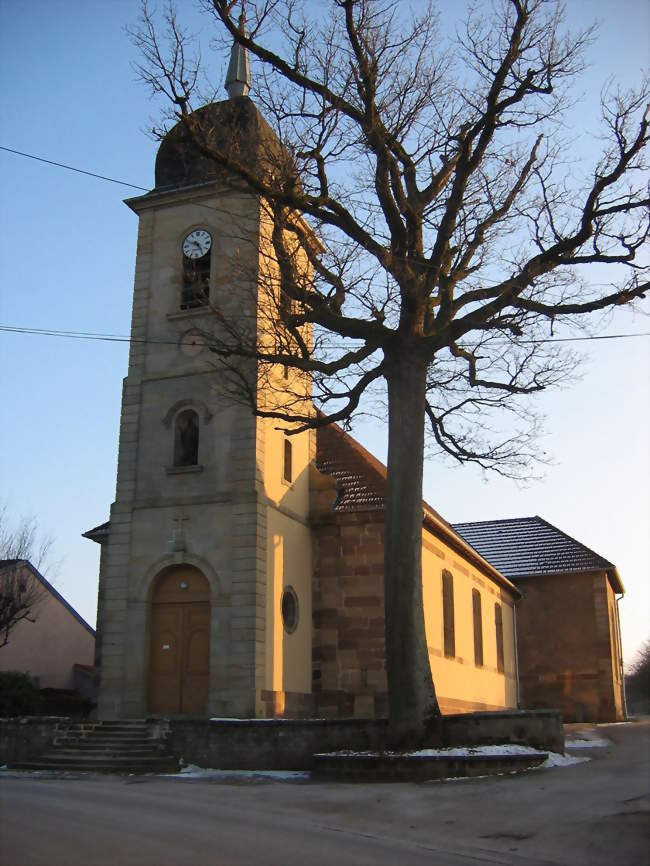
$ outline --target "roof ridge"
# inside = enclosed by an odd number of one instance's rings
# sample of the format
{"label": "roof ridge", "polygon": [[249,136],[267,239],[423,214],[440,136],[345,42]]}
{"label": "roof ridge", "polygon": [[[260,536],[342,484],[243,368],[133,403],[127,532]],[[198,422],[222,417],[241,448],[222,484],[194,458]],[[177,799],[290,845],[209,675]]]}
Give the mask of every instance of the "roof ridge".
{"label": "roof ridge", "polygon": [[28,559],[16,560],[13,563],[23,563],[43,585],[45,589],[59,601],[63,604],[66,609],[95,637],[96,631],[89,624],[63,596],[40,572]]}
{"label": "roof ridge", "polygon": [[541,516],[537,516],[537,519],[553,530],[557,532],[572,542],[599,559],[609,567],[615,567],[614,564],[591,548],[579,541],[572,536],[557,527]]}
{"label": "roof ridge", "polygon": [[459,525],[472,525],[500,523],[511,523],[529,520],[541,519],[536,515],[534,516],[510,518],[499,518],[476,521],[461,521],[455,522]]}

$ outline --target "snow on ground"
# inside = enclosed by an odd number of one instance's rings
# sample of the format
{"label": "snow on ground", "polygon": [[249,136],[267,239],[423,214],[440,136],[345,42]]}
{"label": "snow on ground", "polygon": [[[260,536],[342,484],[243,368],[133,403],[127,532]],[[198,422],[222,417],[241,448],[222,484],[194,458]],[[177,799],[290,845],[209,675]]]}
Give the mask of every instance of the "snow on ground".
{"label": "snow on ground", "polygon": [[242,781],[260,781],[264,780],[283,781],[300,781],[309,779],[309,772],[301,771],[257,770],[224,770],[209,768],[201,768],[192,764],[188,764],[175,774],[164,774],[168,777],[187,779],[220,780],[232,779]]}
{"label": "snow on ground", "polygon": [[549,751],[547,760],[534,769],[569,766],[586,762],[592,760],[588,757],[580,757],[550,752]]}
{"label": "snow on ground", "polygon": [[592,738],[575,738],[568,737],[565,741],[565,747],[570,749],[601,748],[611,745],[611,741],[605,738],[600,738],[596,737]]}
{"label": "snow on ground", "polygon": [[408,753],[407,754],[418,756],[427,757],[439,756],[444,757],[457,757],[489,755],[516,755],[537,754],[540,750],[527,746],[515,744],[502,744],[500,745],[483,745],[468,747],[461,747],[437,749],[424,749]]}
{"label": "snow on ground", "polygon": [[280,718],[248,718],[226,717],[213,717],[208,720],[214,722],[232,722],[257,724],[270,723],[276,724],[281,723],[306,722],[331,721],[333,719],[319,718],[309,718],[308,720],[300,718],[288,718],[284,717]]}
{"label": "snow on ground", "polygon": [[[399,755],[421,757],[460,757],[490,755],[516,755],[539,754],[540,750],[528,746],[513,744],[503,744],[501,745],[485,745],[479,746],[436,749],[424,749],[408,753],[384,752],[385,755]],[[550,752],[545,752],[549,757],[535,769],[566,766],[582,763],[591,760],[588,758]],[[343,756],[366,755],[381,756],[381,752],[369,752],[339,751],[330,754]]]}

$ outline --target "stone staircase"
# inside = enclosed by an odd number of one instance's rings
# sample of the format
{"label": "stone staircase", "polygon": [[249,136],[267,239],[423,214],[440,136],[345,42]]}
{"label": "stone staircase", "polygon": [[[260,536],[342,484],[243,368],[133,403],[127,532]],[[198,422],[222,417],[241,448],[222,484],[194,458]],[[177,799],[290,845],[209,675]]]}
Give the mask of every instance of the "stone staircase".
{"label": "stone staircase", "polygon": [[10,765],[10,769],[76,771],[110,773],[176,772],[179,763],[167,752],[167,728],[163,722],[149,723],[143,720],[118,721],[79,722],[65,725],[58,731],[47,751],[29,760]]}

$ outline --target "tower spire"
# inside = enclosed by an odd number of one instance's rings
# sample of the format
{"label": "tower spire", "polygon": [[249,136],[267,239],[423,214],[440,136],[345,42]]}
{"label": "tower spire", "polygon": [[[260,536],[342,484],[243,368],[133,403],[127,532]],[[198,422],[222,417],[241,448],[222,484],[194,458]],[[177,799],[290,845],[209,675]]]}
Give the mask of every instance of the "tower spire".
{"label": "tower spire", "polygon": [[[247,96],[249,92],[251,81],[248,51],[235,40],[231,50],[230,60],[226,77],[225,85],[229,99],[239,96]],[[242,9],[239,20],[239,32],[246,36],[244,2],[242,2]]]}

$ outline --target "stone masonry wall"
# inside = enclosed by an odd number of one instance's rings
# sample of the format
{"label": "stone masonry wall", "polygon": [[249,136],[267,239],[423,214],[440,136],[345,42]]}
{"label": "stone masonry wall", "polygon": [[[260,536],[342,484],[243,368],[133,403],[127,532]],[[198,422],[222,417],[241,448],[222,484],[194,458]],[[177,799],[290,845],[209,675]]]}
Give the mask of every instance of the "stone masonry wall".
{"label": "stone masonry wall", "polygon": [[141,405],[140,391],[146,352],[147,313],[150,299],[151,265],[154,220],[152,212],[142,215],[139,224],[132,318],[128,376],[124,379],[120,425],[116,499],[111,508],[110,535],[106,547],[102,552],[99,582],[99,602],[97,632],[100,636],[95,662],[98,673],[99,688],[98,713],[100,718],[119,717],[125,713],[123,687],[128,596],[128,569],[131,541],[132,503],[135,496],[139,428]]}
{"label": "stone masonry wall", "polygon": [[517,609],[521,707],[528,709],[553,708],[560,710],[565,721],[585,721],[598,722],[615,721],[621,718],[620,701],[618,708],[615,702],[611,654],[611,643],[607,602],[607,576],[603,573],[540,576],[522,579],[517,582],[524,595]]}
{"label": "stone masonry wall", "polygon": [[347,514],[337,514],[334,519],[314,526],[313,643],[313,695],[316,714],[326,717],[380,717],[387,715],[387,692],[385,662],[385,622],[383,604],[383,551],[384,529],[382,512],[358,512]]}
{"label": "stone masonry wall", "polygon": [[312,767],[314,753],[348,749],[359,751],[386,748],[387,724],[385,720],[352,719],[334,720],[314,719],[305,721],[289,719],[231,720],[214,719],[201,721],[191,720],[172,720],[169,725],[168,748],[175,757],[187,764],[224,769],[246,769],[307,770]]}

